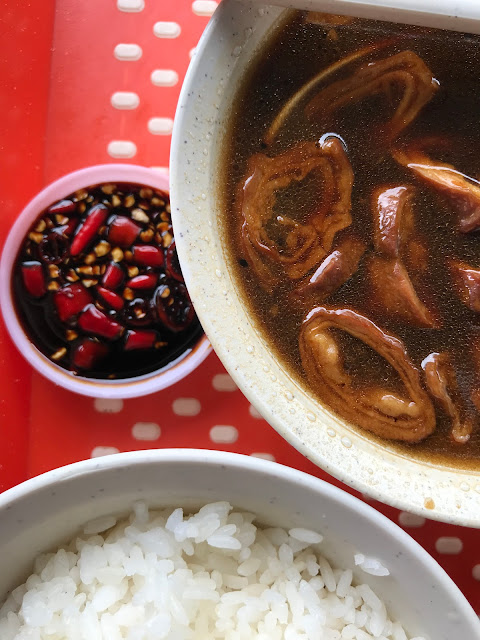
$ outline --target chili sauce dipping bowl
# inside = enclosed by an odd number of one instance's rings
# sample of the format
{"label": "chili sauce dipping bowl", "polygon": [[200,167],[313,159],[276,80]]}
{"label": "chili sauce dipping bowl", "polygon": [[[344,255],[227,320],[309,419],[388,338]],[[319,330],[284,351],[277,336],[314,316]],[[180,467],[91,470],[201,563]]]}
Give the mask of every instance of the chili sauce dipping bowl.
{"label": "chili sauce dipping bowl", "polygon": [[[80,535],[84,524],[108,516],[128,516],[135,502],[142,501],[152,508],[183,507],[186,513],[214,501],[228,501],[234,508],[257,514],[260,524],[288,529],[299,527],[314,530],[324,536],[317,550],[339,568],[352,570],[354,582],[369,585],[385,603],[390,617],[402,624],[411,638],[420,637],[430,640],[474,639],[480,637],[480,622],[465,598],[444,571],[424,549],[395,524],[369,506],[343,491],[314,477],[276,463],[226,452],[182,449],[167,449],[117,454],[80,462],[35,477],[0,495],[0,556],[3,562],[0,577],[0,606],[11,590],[22,584],[32,572],[35,556],[52,551]],[[356,553],[375,559],[386,569],[383,576],[374,576],[355,564]],[[151,550],[156,549],[155,542],[150,538]]]}
{"label": "chili sauce dipping bowl", "polygon": [[[378,442],[359,429],[355,429],[312,395],[299,377],[294,377],[278,359],[245,301],[233,261],[225,245],[226,227],[221,177],[225,161],[225,141],[237,93],[267,38],[275,35],[289,15],[288,10],[246,1],[224,0],[215,12],[195,52],[182,89],[173,132],[170,176],[173,221],[179,237],[177,246],[186,282],[197,312],[214,349],[238,386],[267,421],[286,439],[309,459],[343,482],[380,501],[425,517],[468,526],[480,527],[480,475],[478,464],[464,467],[410,455],[386,442]],[[436,17],[430,14],[420,16],[404,9],[402,21],[425,24]],[[439,17],[434,26],[451,26],[452,20],[446,22]],[[361,10],[380,4],[362,3]],[[383,19],[382,9],[378,8],[376,19]],[[386,12],[386,19],[392,19],[392,12]]]}
{"label": "chili sauce dipping bowl", "polygon": [[[76,393],[99,398],[127,398],[145,395],[166,388],[186,376],[202,362],[211,350],[210,345],[200,326],[196,328],[196,333],[186,341],[185,348],[179,343],[173,357],[160,368],[155,367],[155,361],[150,361],[148,371],[137,376],[113,378],[126,355],[117,355],[112,367],[110,380],[107,375],[97,378],[84,376],[81,368],[74,373],[59,364],[36,345],[33,338],[29,337],[28,324],[32,307],[28,307],[22,312],[16,298],[14,284],[16,260],[29,235],[35,237],[31,232],[34,223],[48,207],[74,193],[84,191],[89,187],[116,184],[144,187],[146,191],[155,189],[168,194],[168,177],[144,167],[125,164],[111,164],[94,166],[76,171],[62,177],[45,188],[30,201],[15,222],[7,238],[3,252],[0,271],[0,294],[2,301],[2,311],[6,326],[14,343],[25,358],[40,373],[56,384]],[[122,304],[133,306],[122,295],[127,295],[130,300],[137,300],[135,292],[131,289],[125,294],[127,284],[132,283],[135,272],[128,273],[129,266],[123,266],[123,283],[110,287],[111,291],[103,292],[112,298],[112,303],[105,299],[104,314],[100,313],[100,318],[107,316],[111,318],[117,304],[123,309]],[[128,212],[126,208],[127,214],[116,217],[121,219],[117,231],[121,237],[119,242],[126,254],[126,245],[121,243],[122,234],[128,233],[128,219],[126,229],[122,225],[131,213],[131,229],[140,237],[138,233],[140,229],[147,228],[144,224],[148,217],[139,209]],[[71,326],[67,341],[73,336],[72,349],[75,349],[75,339],[94,343],[98,349],[107,349],[101,344],[108,344],[108,336],[82,338],[82,330],[78,336],[77,326]],[[162,337],[152,331],[143,331],[139,324],[137,332],[133,331],[133,338],[147,339],[153,343],[153,338],[158,341],[155,348],[165,348],[165,343],[161,343]],[[142,364],[145,352],[138,344],[132,342],[128,362],[133,363],[132,368],[136,367],[136,361]],[[82,276],[74,282],[67,280],[65,285],[69,292],[67,297],[71,298],[70,290],[72,286],[79,287],[79,282],[83,284],[85,277],[97,279],[98,287],[102,285],[104,275],[94,274],[90,276]],[[50,267],[55,272],[59,263],[53,265],[43,264],[38,268],[43,275],[40,294],[51,295],[44,284],[45,274],[50,275]],[[114,264],[119,255],[113,258],[113,248],[118,242],[109,243],[104,240],[102,245],[111,251],[103,259],[103,264]],[[173,288],[180,290],[184,294],[186,290],[182,282],[182,277],[176,261],[177,280],[171,279],[167,282],[174,282]],[[175,247],[168,221],[168,213],[163,214],[167,222],[158,222],[166,227],[164,232],[169,234],[168,239],[172,245],[172,257]],[[80,287],[81,294],[87,298],[86,303],[93,302],[93,298],[86,287],[93,284],[88,282]],[[144,266],[143,271],[154,274],[153,278],[162,278],[156,268]],[[110,214],[106,207],[100,204],[104,211],[100,211],[103,220],[102,224],[106,222]],[[67,223],[68,213],[63,217],[60,211],[58,224]],[[123,334],[121,340],[125,341],[132,337],[130,329]],[[78,232],[69,239],[71,246],[67,249],[73,251],[74,242]],[[88,305],[91,309],[90,315],[98,314],[93,303]],[[157,241],[150,238],[149,246],[158,253],[158,249],[151,246]],[[84,363],[88,361],[90,354],[83,351]],[[92,272],[92,267],[87,264],[81,267]],[[88,249],[93,261],[95,254],[92,248]],[[118,323],[112,322],[109,326],[114,330]],[[142,272],[136,267],[132,268],[142,277]],[[140,222],[134,224],[135,214]],[[39,286],[34,280],[32,287]],[[85,336],[93,335],[86,330]],[[57,310],[59,317],[61,312],[59,306]],[[153,231],[147,232],[153,237]],[[79,309],[72,309],[79,314]],[[68,305],[69,299],[63,301]],[[100,246],[99,255],[103,251]],[[67,307],[65,314],[70,312]],[[70,344],[66,343],[67,351]],[[128,371],[122,375],[128,376]],[[121,213],[123,209],[116,209]],[[85,255],[86,248],[81,255]],[[145,289],[140,294],[149,295],[144,293]],[[167,289],[166,296],[171,289]],[[137,244],[142,244],[139,239]],[[53,308],[53,303],[48,302]],[[78,278],[73,274],[72,278]]]}

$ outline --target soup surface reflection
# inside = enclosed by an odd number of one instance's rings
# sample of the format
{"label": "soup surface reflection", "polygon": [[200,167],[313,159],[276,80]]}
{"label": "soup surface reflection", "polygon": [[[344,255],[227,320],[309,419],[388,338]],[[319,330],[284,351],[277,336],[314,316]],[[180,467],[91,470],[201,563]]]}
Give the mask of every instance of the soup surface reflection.
{"label": "soup surface reflection", "polygon": [[478,36],[297,11],[289,22],[279,29],[255,60],[234,104],[226,160],[224,191],[227,212],[225,232],[231,258],[244,298],[279,358],[332,411],[373,438],[408,455],[473,466],[480,457],[480,154],[480,41]]}

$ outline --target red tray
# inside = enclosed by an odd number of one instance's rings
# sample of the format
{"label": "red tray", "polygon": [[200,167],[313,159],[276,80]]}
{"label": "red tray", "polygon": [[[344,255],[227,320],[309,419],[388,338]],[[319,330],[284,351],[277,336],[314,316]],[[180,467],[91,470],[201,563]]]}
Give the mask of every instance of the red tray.
{"label": "red tray", "polygon": [[[154,135],[147,128],[151,118],[161,118],[167,132],[174,114],[179,91],[191,54],[216,2],[183,0],[150,2],[140,11],[121,11],[114,1],[79,0],[22,0],[3,5],[2,54],[0,61],[0,102],[4,128],[0,130],[1,158],[1,244],[18,212],[42,186],[67,172],[92,164],[117,161],[108,154],[109,143],[114,140],[132,141],[137,153],[127,161],[162,168],[168,166],[170,134]],[[262,420],[236,387],[213,353],[195,373],[174,387],[146,398],[123,401],[95,401],[59,389],[32,371],[13,346],[1,324],[0,329],[0,490],[4,490],[32,476],[62,465],[104,453],[148,448],[193,447],[225,450],[267,457],[341,485],[302,457]],[[429,521],[374,502],[374,506],[404,528],[441,563],[480,614],[480,533],[476,530]],[[112,94],[119,91],[137,93],[140,106],[131,110],[118,110],[111,105]],[[119,44],[139,44],[143,56],[135,61],[120,61],[114,56],[115,48]],[[150,76],[154,70],[174,71],[179,80],[172,86],[155,86]],[[153,30],[157,22],[172,23],[162,29],[177,37],[157,37]],[[116,0],[121,5],[143,5],[142,0]],[[175,74],[158,74],[171,82]]]}

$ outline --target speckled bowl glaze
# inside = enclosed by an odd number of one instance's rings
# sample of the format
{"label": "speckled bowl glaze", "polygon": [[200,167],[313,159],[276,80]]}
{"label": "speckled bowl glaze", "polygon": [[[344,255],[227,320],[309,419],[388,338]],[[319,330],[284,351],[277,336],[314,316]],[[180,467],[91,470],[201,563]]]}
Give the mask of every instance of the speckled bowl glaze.
{"label": "speckled bowl glaze", "polygon": [[[412,636],[421,635],[433,640],[473,639],[480,637],[480,622],[462,594],[436,562],[409,536],[395,524],[359,500],[321,480],[275,463],[231,453],[176,449],[126,453],[80,462],[36,477],[0,495],[0,553],[2,568],[0,575],[0,604],[9,590],[25,580],[31,571],[34,557],[71,539],[86,521],[103,515],[128,513],[134,501],[141,499],[153,506],[183,505],[187,510],[215,500],[229,500],[235,507],[261,514],[262,523],[286,527],[303,526],[317,530],[326,537],[321,546],[323,552],[335,565],[352,569],[356,580],[368,583],[385,601],[391,615],[401,621]],[[356,551],[373,556],[390,570],[390,576],[377,578],[362,572],[353,564]]]}
{"label": "speckled bowl glaze", "polygon": [[285,10],[230,0],[224,0],[214,15],[198,46],[182,90],[173,133],[171,164],[171,188],[172,214],[177,235],[177,246],[186,282],[203,326],[221,360],[245,395],[275,429],[306,456],[334,476],[378,500],[427,517],[480,528],[480,471],[463,470],[416,461],[375,443],[334,415],[294,380],[275,358],[242,300],[222,238],[223,229],[219,177],[222,171],[222,141],[234,97],[248,64],[264,39],[285,17]]}
{"label": "speckled bowl glaze", "polygon": [[17,218],[7,238],[3,251],[0,266],[0,297],[2,304],[2,312],[6,326],[14,343],[25,358],[37,371],[58,385],[79,394],[98,398],[125,398],[138,397],[152,393],[168,387],[185,377],[199,365],[211,351],[210,343],[203,334],[192,349],[160,371],[154,371],[147,375],[119,380],[106,380],[76,376],[54,363],[39,350],[30,340],[25,332],[15,307],[12,288],[12,275],[17,254],[31,225],[46,207],[79,189],[100,183],[125,182],[153,187],[169,192],[168,176],[142,166],[126,164],[107,164],[92,166],[67,174],[47,186],[31,200]]}

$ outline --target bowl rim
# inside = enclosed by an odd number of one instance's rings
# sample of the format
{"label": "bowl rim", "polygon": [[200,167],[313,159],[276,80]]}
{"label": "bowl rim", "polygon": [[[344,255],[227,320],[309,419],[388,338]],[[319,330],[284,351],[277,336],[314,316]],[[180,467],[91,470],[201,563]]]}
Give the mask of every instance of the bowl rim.
{"label": "bowl rim", "polygon": [[153,372],[137,378],[116,380],[108,380],[75,376],[53,362],[38,349],[25,333],[15,308],[12,286],[12,275],[18,251],[29,227],[45,207],[79,189],[95,184],[114,182],[128,182],[153,187],[169,192],[169,174],[138,165],[123,163],[110,163],[89,166],[66,174],[41,189],[26,205],[16,219],[7,236],[2,252],[0,264],[0,297],[2,301],[1,310],[10,337],[22,356],[42,375],[56,384],[70,391],[86,396],[98,398],[129,398],[143,396],[166,388],[176,383],[196,368],[211,353],[211,346],[204,332],[190,350],[170,363],[160,372]]}
{"label": "bowl rim", "polygon": [[87,459],[48,471],[27,480],[7,490],[0,494],[0,513],[8,518],[8,512],[14,503],[20,502],[31,494],[79,477],[101,475],[116,470],[152,464],[185,464],[226,467],[245,473],[253,472],[313,490],[319,495],[327,497],[347,510],[360,514],[367,519],[371,526],[407,548],[414,558],[426,568],[436,583],[443,584],[448,591],[461,613],[473,627],[477,626],[480,634],[480,620],[463,593],[437,561],[413,538],[397,524],[371,506],[342,489],[335,486],[324,480],[294,468],[279,463],[242,454],[223,451],[188,448],[141,450],[111,454],[97,458]]}
{"label": "bowl rim", "polygon": [[[250,402],[279,434],[310,460],[333,476],[377,500],[430,519],[480,528],[480,470],[463,468],[410,458],[375,443],[359,431],[354,430],[307,394],[304,388],[279,365],[251,317],[243,309],[230,264],[215,233],[215,223],[211,221],[217,214],[221,200],[214,176],[205,184],[194,175],[190,178],[187,166],[203,155],[222,159],[222,146],[213,134],[224,131],[228,101],[237,91],[231,80],[237,67],[252,59],[252,47],[245,34],[259,42],[260,25],[268,24],[261,33],[271,32],[285,16],[286,9],[270,6],[258,8],[255,3],[224,0],[215,12],[197,46],[181,90],[173,128],[170,163],[172,213],[179,235],[177,247],[186,281],[203,326],[220,360]],[[212,228],[207,246],[197,248],[192,240],[199,237],[197,229],[193,229],[200,212],[206,216]],[[216,75],[222,78],[219,83],[212,75],[205,79],[204,69],[216,60]],[[232,320],[227,326],[221,313],[228,309]],[[205,255],[212,257],[202,264],[202,279],[198,273],[199,260],[205,261]],[[216,282],[216,288],[208,287],[207,282]],[[233,333],[241,337],[235,342],[232,338]]]}

